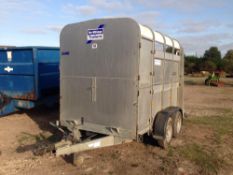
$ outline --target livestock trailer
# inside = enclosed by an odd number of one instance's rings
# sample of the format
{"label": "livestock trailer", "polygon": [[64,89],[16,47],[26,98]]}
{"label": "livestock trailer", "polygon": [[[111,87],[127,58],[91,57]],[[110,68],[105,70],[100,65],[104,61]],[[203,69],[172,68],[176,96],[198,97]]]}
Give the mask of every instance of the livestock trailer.
{"label": "livestock trailer", "polygon": [[[176,137],[180,131],[184,112],[183,107],[183,50],[178,41],[159,32],[153,31],[150,27],[142,25],[132,19],[126,18],[116,18],[114,19],[97,19],[78,23],[70,24],[64,27],[60,36],[61,58],[61,70],[60,85],[61,89],[60,112],[60,125],[68,130],[73,137],[72,142],[57,145],[57,155],[67,154],[88,149],[111,145],[124,142],[126,140],[133,140],[140,141],[146,133],[156,139],[161,146],[165,147],[170,141],[172,136]],[[96,135],[101,135],[105,137],[96,139]],[[88,141],[83,140],[87,137]]]}
{"label": "livestock trailer", "polygon": [[51,47],[16,47],[14,48],[0,49],[0,116],[6,115],[13,112],[17,111],[20,109],[29,109],[35,107],[35,105],[43,103],[47,105],[51,105],[59,101],[59,48]]}

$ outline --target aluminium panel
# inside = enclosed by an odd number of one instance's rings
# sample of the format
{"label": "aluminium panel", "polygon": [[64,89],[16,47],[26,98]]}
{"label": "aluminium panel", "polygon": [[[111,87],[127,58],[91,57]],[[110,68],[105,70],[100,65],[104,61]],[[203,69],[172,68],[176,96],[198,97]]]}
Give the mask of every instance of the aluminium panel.
{"label": "aluminium panel", "polygon": [[[108,128],[116,128],[122,130],[129,130],[136,138],[137,106],[137,88],[140,32],[139,25],[133,20],[125,18],[119,19],[107,19],[93,20],[69,25],[65,27],[61,33],[61,50],[62,54],[61,59],[61,108],[60,119],[62,123],[69,121],[76,121],[83,120],[83,122]],[[99,35],[93,36],[93,32],[99,33]],[[83,129],[88,131],[88,127]],[[100,129],[96,128],[96,132]],[[102,28],[102,30],[97,29]]]}
{"label": "aluminium panel", "polygon": [[146,129],[150,127],[150,123],[152,107],[152,77],[152,72],[153,62],[154,62],[152,53],[154,45],[153,46],[153,41],[151,40],[142,39],[141,42],[140,56],[139,67],[139,72],[140,78],[139,83],[139,87],[138,108],[138,132],[139,134],[143,134],[149,130]]}
{"label": "aluminium panel", "polygon": [[162,84],[158,85],[153,85],[153,90],[154,94],[153,92],[152,107],[152,119],[154,119],[154,118],[159,111],[161,111],[163,106],[162,105],[162,98],[163,88]]}

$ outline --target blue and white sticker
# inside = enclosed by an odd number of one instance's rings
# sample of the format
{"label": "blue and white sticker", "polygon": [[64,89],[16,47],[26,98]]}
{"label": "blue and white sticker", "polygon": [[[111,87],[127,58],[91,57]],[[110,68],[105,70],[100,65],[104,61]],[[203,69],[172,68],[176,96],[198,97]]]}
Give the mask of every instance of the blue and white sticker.
{"label": "blue and white sticker", "polygon": [[96,29],[88,29],[87,41],[88,40],[103,40],[104,38],[104,29],[103,28],[100,28]]}
{"label": "blue and white sticker", "polygon": [[87,42],[85,43],[90,44],[91,44],[93,40],[94,41],[103,40],[104,38],[104,29],[105,25],[103,24],[101,24],[97,27],[99,28],[93,29],[88,29],[87,34]]}

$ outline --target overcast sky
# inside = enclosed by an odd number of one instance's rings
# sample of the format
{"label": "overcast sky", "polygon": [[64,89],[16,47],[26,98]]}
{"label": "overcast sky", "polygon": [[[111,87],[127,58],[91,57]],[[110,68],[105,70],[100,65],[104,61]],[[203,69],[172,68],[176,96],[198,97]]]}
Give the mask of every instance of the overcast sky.
{"label": "overcast sky", "polygon": [[0,0],[0,45],[12,45],[21,46],[36,45],[59,46],[59,33],[62,27],[67,24],[95,18],[110,17],[131,17],[143,24],[149,25],[154,29],[178,39],[184,47],[186,54],[195,54],[202,55],[205,50],[212,46],[218,46],[221,50],[223,54],[229,49],[233,49],[233,0]]}

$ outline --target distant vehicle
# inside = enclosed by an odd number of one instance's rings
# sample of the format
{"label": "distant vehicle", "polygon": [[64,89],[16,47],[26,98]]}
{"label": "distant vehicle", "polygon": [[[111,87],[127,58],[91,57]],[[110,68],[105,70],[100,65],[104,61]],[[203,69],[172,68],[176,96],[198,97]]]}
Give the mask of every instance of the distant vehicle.
{"label": "distant vehicle", "polygon": [[167,36],[159,32],[154,32],[151,28],[144,26],[129,18],[117,18],[113,19],[101,19],[93,20],[72,24],[65,26],[60,35],[61,57],[61,74],[60,127],[64,127],[68,129],[69,141],[56,144],[56,155],[69,154],[80,151],[122,143],[128,140],[134,140],[141,141],[145,134],[152,136],[162,147],[166,147],[173,137],[177,137],[181,130],[182,122],[184,113],[183,102],[183,83],[184,65],[183,50],[178,41]]}
{"label": "distant vehicle", "polygon": [[224,86],[224,83],[220,81],[221,73],[220,71],[216,71],[214,72],[208,76],[209,77],[205,79],[205,85],[211,86],[215,86],[219,87],[220,86]]}
{"label": "distant vehicle", "polygon": [[0,117],[22,109],[29,109],[34,107],[39,104],[51,105],[58,102],[59,96],[59,48],[47,47],[14,47],[16,48],[0,49]]}

